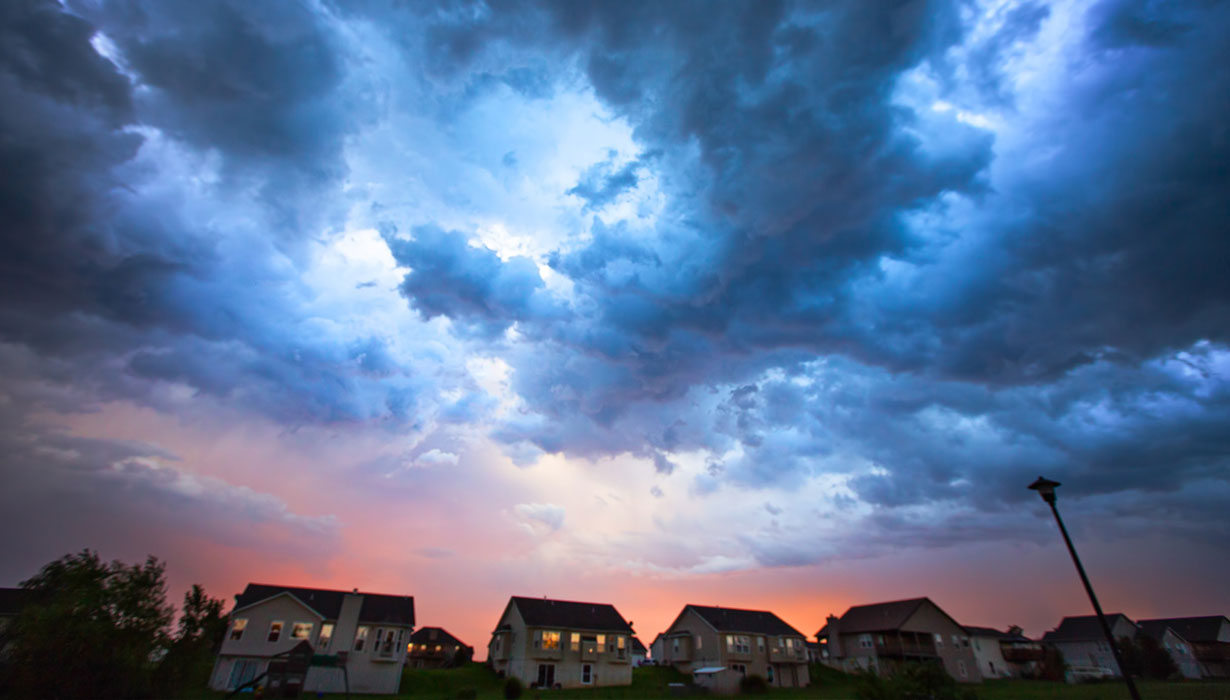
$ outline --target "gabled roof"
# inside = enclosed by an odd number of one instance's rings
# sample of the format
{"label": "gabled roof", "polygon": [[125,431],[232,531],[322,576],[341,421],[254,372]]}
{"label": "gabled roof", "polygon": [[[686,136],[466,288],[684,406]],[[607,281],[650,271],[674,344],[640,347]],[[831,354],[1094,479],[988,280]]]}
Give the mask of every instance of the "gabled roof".
{"label": "gabled roof", "polygon": [[[1044,634],[1042,641],[1047,642],[1093,640],[1103,640],[1105,636],[1097,617],[1091,616],[1082,616],[1066,617],[1061,620],[1059,627]],[[1117,613],[1106,615],[1108,625],[1113,629],[1120,619],[1132,623],[1125,615]]]}
{"label": "gabled roof", "polygon": [[1212,616],[1177,618],[1167,618],[1139,621],[1139,625],[1143,630],[1147,625],[1151,628],[1159,624],[1169,627],[1178,635],[1188,642],[1216,642],[1222,624],[1230,625],[1230,618],[1218,615]]}
{"label": "gabled roof", "polygon": [[410,638],[410,643],[421,644],[430,644],[435,643],[443,645],[447,644],[458,645],[463,647],[467,646],[460,640],[442,628],[438,627],[422,627],[413,633]]}
{"label": "gabled roof", "polygon": [[634,636],[631,639],[631,648],[633,654],[646,654],[648,650],[638,637]]}
{"label": "gabled roof", "polygon": [[[235,610],[247,607],[284,593],[291,595],[327,620],[337,620],[347,591],[250,583],[236,598]],[[409,625],[413,625],[415,620],[413,597],[359,592],[363,597],[358,622]]]}
{"label": "gabled roof", "polygon": [[746,633],[772,635],[803,635],[772,612],[696,605],[689,604],[684,608],[693,610],[706,622],[719,632],[730,633]]}
{"label": "gabled roof", "polygon": [[20,588],[0,588],[0,616],[16,616],[24,606],[28,596],[25,590]]}
{"label": "gabled roof", "polygon": [[[918,609],[924,605],[931,605],[957,627],[964,628],[937,605],[927,597],[917,598],[850,607],[840,619],[838,629],[840,635],[899,630]],[[827,634],[827,626],[819,634]]]}
{"label": "gabled roof", "polygon": [[632,632],[632,628],[612,605],[607,604],[557,600],[514,596],[510,601],[510,606],[515,604],[527,626],[540,627],[553,627],[584,630]]}
{"label": "gabled roof", "polygon": [[965,625],[964,628],[971,637],[988,637],[997,639],[1010,638],[1010,635],[1005,632],[1002,632],[993,628]]}

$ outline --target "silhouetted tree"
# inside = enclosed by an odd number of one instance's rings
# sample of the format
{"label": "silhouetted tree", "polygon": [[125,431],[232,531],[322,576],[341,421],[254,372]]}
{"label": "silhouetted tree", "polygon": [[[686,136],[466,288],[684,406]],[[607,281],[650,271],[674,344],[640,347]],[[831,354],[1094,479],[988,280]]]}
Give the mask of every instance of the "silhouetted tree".
{"label": "silhouetted tree", "polygon": [[188,690],[199,690],[207,685],[216,655],[226,631],[227,622],[222,613],[223,601],[208,597],[200,585],[195,584],[185,595],[177,629],[177,634],[155,672],[154,685],[160,696],[170,697]]}
{"label": "silhouetted tree", "polygon": [[173,610],[166,604],[164,565],[152,556],[143,564],[129,566],[119,561],[104,564],[96,552],[87,550],[48,563],[37,575],[22,583],[29,600],[10,625],[10,689],[19,697],[48,697],[139,698],[151,695],[151,674],[156,657],[165,647]]}
{"label": "silhouetted tree", "polygon": [[1055,681],[1064,681],[1068,666],[1062,654],[1056,647],[1050,646],[1045,646],[1043,653],[1043,657],[1038,667],[1037,674],[1038,678],[1042,680]]}
{"label": "silhouetted tree", "polygon": [[1142,677],[1144,669],[1143,656],[1140,648],[1132,638],[1125,636],[1118,638],[1117,645],[1122,666],[1121,673],[1135,677]]}
{"label": "silhouetted tree", "polygon": [[1149,678],[1158,679],[1167,679],[1179,675],[1179,668],[1169,651],[1162,647],[1155,638],[1147,636],[1141,636],[1138,641],[1141,652],[1144,675]]}
{"label": "silhouetted tree", "polygon": [[946,671],[940,663],[911,663],[904,666],[892,676],[880,677],[873,673],[862,673],[855,695],[861,700],[976,700],[976,693],[971,689],[961,687]]}

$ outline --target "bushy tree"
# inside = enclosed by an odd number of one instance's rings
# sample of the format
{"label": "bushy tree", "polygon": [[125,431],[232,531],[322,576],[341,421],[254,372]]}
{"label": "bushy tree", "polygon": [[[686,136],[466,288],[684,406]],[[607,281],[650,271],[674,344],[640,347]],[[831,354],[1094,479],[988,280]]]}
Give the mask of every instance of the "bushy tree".
{"label": "bushy tree", "polygon": [[226,631],[227,621],[222,612],[223,601],[208,596],[200,585],[194,584],[185,595],[175,637],[154,674],[154,686],[160,696],[171,697],[187,689],[198,689],[206,686],[216,655]]}
{"label": "bushy tree", "polygon": [[768,690],[768,684],[765,678],[756,674],[752,674],[743,677],[740,682],[740,692],[747,694],[765,694]]}
{"label": "bushy tree", "polygon": [[862,700],[976,700],[976,695],[973,690],[961,687],[945,670],[939,663],[911,663],[905,665],[892,676],[881,677],[873,673],[862,673],[855,695]]}
{"label": "bushy tree", "polygon": [[1116,644],[1122,668],[1120,669],[1123,674],[1135,677],[1143,676],[1144,667],[1143,656],[1140,648],[1132,638],[1124,636],[1119,638]]}
{"label": "bushy tree", "polygon": [[1155,639],[1149,636],[1141,636],[1138,642],[1140,648],[1143,670],[1146,677],[1154,679],[1168,679],[1179,675],[1179,669],[1172,655]]}
{"label": "bushy tree", "polygon": [[21,584],[29,599],[10,626],[10,689],[20,697],[53,697],[136,698],[152,695],[151,674],[157,656],[166,648],[173,611],[166,603],[165,566],[152,556],[144,564],[127,565],[119,561],[104,563],[94,551],[86,550],[48,563],[38,574]]}
{"label": "bushy tree", "polygon": [[1042,660],[1038,667],[1037,673],[1037,677],[1042,680],[1055,681],[1064,681],[1068,668],[1068,666],[1062,654],[1056,647],[1050,646],[1045,646]]}
{"label": "bushy tree", "polygon": [[503,685],[503,697],[507,700],[515,700],[521,697],[523,690],[523,686],[520,680],[513,676],[509,676],[505,681]]}

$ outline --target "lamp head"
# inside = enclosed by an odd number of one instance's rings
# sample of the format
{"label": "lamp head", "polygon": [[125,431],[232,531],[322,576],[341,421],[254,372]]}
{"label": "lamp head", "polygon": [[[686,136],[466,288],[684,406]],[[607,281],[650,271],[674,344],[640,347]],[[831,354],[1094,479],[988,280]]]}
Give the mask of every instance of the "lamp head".
{"label": "lamp head", "polygon": [[1049,504],[1053,504],[1056,499],[1055,488],[1061,485],[1060,482],[1049,480],[1039,475],[1037,480],[1028,486],[1029,489],[1037,491],[1042,499]]}

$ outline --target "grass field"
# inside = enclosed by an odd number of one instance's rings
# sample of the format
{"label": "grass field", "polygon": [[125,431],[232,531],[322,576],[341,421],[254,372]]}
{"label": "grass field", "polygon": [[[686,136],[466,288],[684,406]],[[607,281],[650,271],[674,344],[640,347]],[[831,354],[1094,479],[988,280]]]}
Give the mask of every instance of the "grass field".
{"label": "grass field", "polygon": [[[474,663],[462,668],[447,670],[405,670],[399,697],[411,700],[456,700],[469,695],[464,691],[473,690],[477,700],[502,700],[502,680],[482,664]],[[973,687],[979,700],[1128,700],[1127,691],[1121,683],[1104,683],[1072,685],[1034,681],[989,681]],[[550,691],[525,690],[521,700],[651,700],[671,697],[669,683],[686,683],[690,678],[670,668],[648,666],[635,669],[631,686]],[[856,678],[822,666],[812,666],[812,686],[801,689],[774,689],[758,697],[773,699],[812,698],[819,700],[855,700],[858,683]],[[1140,688],[1143,700],[1230,700],[1230,683],[1180,682],[1142,682]],[[207,693],[198,697],[216,700],[225,697],[225,693]]]}

